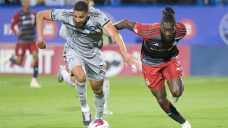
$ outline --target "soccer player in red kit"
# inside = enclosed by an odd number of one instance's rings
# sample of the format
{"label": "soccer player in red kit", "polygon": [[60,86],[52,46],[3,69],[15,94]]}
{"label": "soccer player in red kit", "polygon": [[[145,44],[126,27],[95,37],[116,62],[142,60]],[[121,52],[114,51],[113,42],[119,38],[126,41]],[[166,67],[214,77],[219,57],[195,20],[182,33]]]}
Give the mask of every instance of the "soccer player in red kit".
{"label": "soccer player in red kit", "polygon": [[[13,55],[9,60],[11,64],[21,65],[23,61],[24,56],[27,49],[29,50],[33,57],[33,60],[32,65],[34,69],[33,72],[33,76],[30,86],[34,88],[39,88],[42,86],[37,82],[38,72],[38,50],[36,46],[35,40],[35,36],[36,22],[35,23],[36,18],[36,14],[29,9],[30,5],[30,1],[28,0],[23,0],[22,3],[22,9],[17,12],[14,16],[10,27],[12,31],[18,38],[15,51],[15,56]],[[16,29],[15,28],[16,25],[18,28],[18,30]]]}
{"label": "soccer player in red kit", "polygon": [[162,12],[163,16],[162,17],[161,23],[147,24],[143,24],[136,22],[130,21],[126,19],[118,22],[114,26],[119,30],[126,28],[132,31],[136,34],[143,39],[142,47],[141,52],[141,57],[143,73],[145,80],[145,82],[152,93],[156,98],[160,106],[167,114],[171,118],[182,125],[182,128],[191,128],[190,124],[176,109],[170,102],[167,98],[165,87],[165,80],[166,80],[170,90],[172,99],[176,102],[178,98],[182,95],[184,88],[181,77],[182,77],[182,69],[180,66],[178,58],[179,51],[176,45],[179,40],[183,38],[186,34],[186,29],[184,24],[180,22],[176,23],[174,15],[175,14],[174,9],[170,7],[165,7]]}

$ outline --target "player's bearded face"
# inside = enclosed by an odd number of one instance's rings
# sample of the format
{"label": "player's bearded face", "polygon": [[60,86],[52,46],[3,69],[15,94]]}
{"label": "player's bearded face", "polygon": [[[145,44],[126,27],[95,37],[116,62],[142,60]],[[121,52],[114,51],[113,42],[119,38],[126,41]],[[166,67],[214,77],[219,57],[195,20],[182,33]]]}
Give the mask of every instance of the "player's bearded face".
{"label": "player's bearded face", "polygon": [[89,12],[83,11],[74,11],[73,16],[74,22],[76,27],[81,27],[85,26],[89,18]]}
{"label": "player's bearded face", "polygon": [[176,31],[175,24],[167,23],[163,23],[161,27],[161,32],[163,40],[167,42],[172,43],[174,40]]}

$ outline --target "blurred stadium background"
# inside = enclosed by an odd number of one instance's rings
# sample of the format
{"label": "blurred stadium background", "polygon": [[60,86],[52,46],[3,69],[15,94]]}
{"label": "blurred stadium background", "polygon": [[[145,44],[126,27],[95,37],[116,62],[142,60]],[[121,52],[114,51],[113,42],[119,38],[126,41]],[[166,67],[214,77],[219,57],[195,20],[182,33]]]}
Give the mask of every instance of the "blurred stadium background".
{"label": "blurred stadium background", "polygon": [[[182,21],[187,27],[187,36],[179,42],[181,64],[184,70],[184,81],[186,88],[184,94],[181,99],[176,105],[180,112],[191,122],[193,128],[228,128],[228,104],[227,100],[228,80],[228,22],[228,0],[95,0],[90,3],[105,12],[113,22],[126,18],[135,21],[146,23],[160,22],[161,16],[161,9],[165,6],[172,6],[176,11],[176,17],[177,21]],[[39,71],[41,75],[38,79],[43,86],[41,89],[33,89],[29,88],[30,74],[33,72],[30,61],[31,57],[27,52],[23,66],[11,66],[9,63],[0,65],[0,128],[82,128],[80,111],[75,96],[75,90],[69,86],[58,84],[55,76],[58,70],[59,65],[64,63],[62,55],[64,40],[59,37],[58,32],[61,24],[54,22],[46,22],[44,31],[45,39],[48,44],[47,50],[40,50],[39,59]],[[116,47],[108,37],[104,35],[104,41],[105,45],[103,50],[109,64],[107,74],[110,78],[111,87],[110,108],[114,112],[114,116],[105,116],[112,128],[123,128],[127,127],[136,128],[174,128],[179,127],[176,123],[169,119],[161,110],[145,86],[144,81],[141,75],[141,69],[133,69],[125,67]],[[0,61],[13,54],[16,41],[16,37],[10,29],[10,24],[13,16],[20,8],[20,0],[0,0]],[[76,0],[31,0],[31,9],[37,12],[41,10],[57,8],[71,8],[72,3]],[[121,33],[129,50],[136,58],[140,58],[141,39],[129,31],[123,30]],[[92,99],[92,93],[89,93],[89,99]],[[90,104],[93,105],[92,100]]]}

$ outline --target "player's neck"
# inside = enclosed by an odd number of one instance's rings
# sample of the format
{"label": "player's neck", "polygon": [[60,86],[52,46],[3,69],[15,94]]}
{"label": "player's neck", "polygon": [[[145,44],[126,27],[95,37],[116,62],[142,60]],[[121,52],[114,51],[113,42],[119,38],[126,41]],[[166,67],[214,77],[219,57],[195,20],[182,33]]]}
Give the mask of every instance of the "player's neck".
{"label": "player's neck", "polygon": [[23,8],[23,10],[22,8],[23,12],[28,12],[30,10],[28,9]]}

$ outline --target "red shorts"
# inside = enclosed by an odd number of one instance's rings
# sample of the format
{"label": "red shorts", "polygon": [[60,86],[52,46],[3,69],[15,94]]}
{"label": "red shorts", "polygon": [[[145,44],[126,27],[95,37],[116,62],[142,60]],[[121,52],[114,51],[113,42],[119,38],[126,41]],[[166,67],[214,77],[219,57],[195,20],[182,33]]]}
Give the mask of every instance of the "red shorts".
{"label": "red shorts", "polygon": [[23,57],[24,56],[27,49],[31,52],[29,53],[38,52],[38,50],[36,46],[36,43],[34,42],[29,43],[31,42],[27,43],[17,43],[15,53],[17,56],[22,56]]}
{"label": "red shorts", "polygon": [[177,78],[182,77],[182,69],[180,65],[180,63],[178,57],[176,57],[172,59],[171,60],[161,64],[157,66],[151,66],[143,64],[142,67],[144,78],[147,85],[150,90],[151,90],[165,86],[165,82],[164,84],[165,79],[168,80],[172,78]]}

